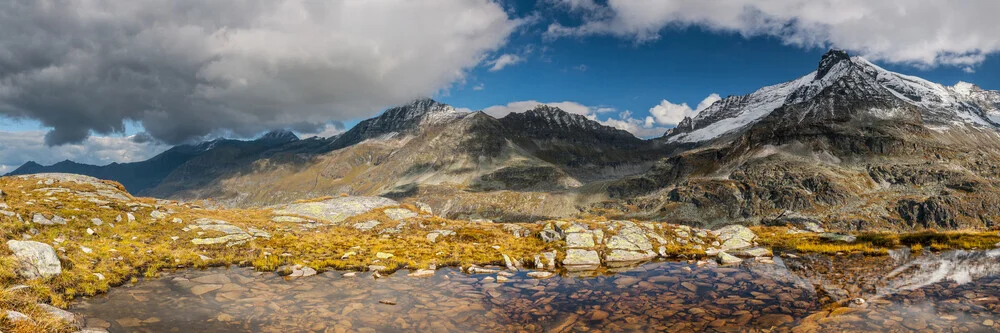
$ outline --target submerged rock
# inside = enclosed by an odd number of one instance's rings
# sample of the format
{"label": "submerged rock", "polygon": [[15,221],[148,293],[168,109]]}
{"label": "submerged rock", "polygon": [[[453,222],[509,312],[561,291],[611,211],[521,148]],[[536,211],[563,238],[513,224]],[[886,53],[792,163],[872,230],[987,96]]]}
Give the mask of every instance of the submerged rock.
{"label": "submerged rock", "polygon": [[55,276],[62,272],[62,266],[53,248],[47,244],[33,241],[26,241],[8,240],[7,245],[14,255],[18,262],[19,266],[17,274],[27,279]]}

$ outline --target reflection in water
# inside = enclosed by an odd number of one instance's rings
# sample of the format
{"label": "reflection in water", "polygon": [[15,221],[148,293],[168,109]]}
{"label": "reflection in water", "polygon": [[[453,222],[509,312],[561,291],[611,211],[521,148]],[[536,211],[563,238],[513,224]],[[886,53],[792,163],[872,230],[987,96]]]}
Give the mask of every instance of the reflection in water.
{"label": "reflection in water", "polygon": [[[649,263],[612,276],[531,278],[522,271],[499,283],[497,275],[468,275],[454,269],[442,269],[429,278],[412,278],[401,272],[379,280],[364,272],[349,278],[336,271],[289,281],[270,273],[259,273],[243,268],[184,271],[129,287],[116,288],[107,295],[82,301],[72,309],[87,316],[87,326],[109,327],[111,331],[185,332],[192,331],[235,332],[444,331],[770,331],[800,331],[943,330],[974,331],[993,330],[999,306],[1000,280],[991,276],[997,273],[996,251],[948,253],[901,259],[889,257],[874,259],[884,267],[861,267],[873,261],[834,257],[785,259],[776,257],[773,264],[748,260],[739,268],[672,262]],[[833,285],[848,296],[881,295],[863,303],[829,311],[834,303],[827,302]],[[830,281],[882,281],[870,288],[848,288]],[[844,272],[859,272],[867,277],[845,277]]]}
{"label": "reflection in water", "polygon": [[981,278],[1000,274],[1000,248],[986,251],[950,251],[939,254],[929,253],[905,263],[895,269],[885,277],[887,284],[881,294],[892,294],[902,290],[912,290],[924,287],[928,285],[945,281],[952,281],[962,285]]}

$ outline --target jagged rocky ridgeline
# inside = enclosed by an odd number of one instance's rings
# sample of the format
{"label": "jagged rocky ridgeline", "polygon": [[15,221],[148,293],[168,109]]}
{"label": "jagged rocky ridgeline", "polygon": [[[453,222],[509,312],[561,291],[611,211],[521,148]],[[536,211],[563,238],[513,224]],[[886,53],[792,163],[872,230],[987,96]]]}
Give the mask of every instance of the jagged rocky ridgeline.
{"label": "jagged rocky ridgeline", "polygon": [[795,80],[762,88],[750,94],[722,99],[659,138],[647,140],[547,105],[497,118],[481,112],[467,113],[426,98],[390,109],[336,137],[300,139],[286,132],[271,133],[256,141],[218,140],[193,146],[178,146],[148,161],[97,167],[64,162],[50,167],[27,164],[14,173],[30,173],[60,170],[120,180],[137,194],[185,200],[211,198],[230,207],[274,206],[302,199],[338,194],[387,196],[405,203],[424,202],[444,217],[520,221],[565,218],[588,214],[673,222],[708,227],[731,223],[780,223],[790,214],[833,228],[888,230],[986,228],[1000,223],[1000,185],[996,177],[1000,163],[1000,93],[962,82],[950,87],[886,70],[864,59],[834,49],[824,56],[815,70]]}

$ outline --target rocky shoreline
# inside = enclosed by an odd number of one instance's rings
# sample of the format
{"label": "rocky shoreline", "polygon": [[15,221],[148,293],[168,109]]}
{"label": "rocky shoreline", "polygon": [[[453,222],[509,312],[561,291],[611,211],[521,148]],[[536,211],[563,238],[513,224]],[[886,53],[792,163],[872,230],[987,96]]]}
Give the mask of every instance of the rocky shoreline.
{"label": "rocky shoreline", "polygon": [[[4,293],[0,295],[0,304],[9,304],[0,325],[5,332],[44,331],[68,332],[83,328],[73,314],[58,308],[70,305],[75,297],[101,294],[114,286],[138,282],[137,276],[152,278],[167,270],[233,265],[252,267],[260,271],[273,271],[290,279],[308,277],[332,270],[360,271],[377,278],[404,269],[414,278],[433,276],[436,268],[455,267],[470,275],[490,274],[496,284],[521,271],[525,278],[543,279],[558,275],[570,277],[598,276],[624,271],[651,260],[690,261],[691,266],[736,266],[747,260],[755,265],[774,265],[778,248],[791,254],[805,252],[886,254],[889,247],[918,245],[926,239],[827,233],[818,225],[791,221],[782,226],[748,228],[736,224],[710,230],[669,223],[592,218],[522,223],[494,223],[486,220],[460,221],[439,218],[425,205],[408,205],[377,197],[329,197],[264,209],[242,210],[213,209],[211,203],[170,201],[131,197],[119,184],[76,175],[43,174],[0,178],[0,225],[8,236],[0,253],[0,267],[11,272],[0,276]],[[1000,237],[994,233],[970,233],[934,238],[926,245],[937,250],[953,247],[993,248]],[[215,292],[214,285],[200,287],[199,292]]]}

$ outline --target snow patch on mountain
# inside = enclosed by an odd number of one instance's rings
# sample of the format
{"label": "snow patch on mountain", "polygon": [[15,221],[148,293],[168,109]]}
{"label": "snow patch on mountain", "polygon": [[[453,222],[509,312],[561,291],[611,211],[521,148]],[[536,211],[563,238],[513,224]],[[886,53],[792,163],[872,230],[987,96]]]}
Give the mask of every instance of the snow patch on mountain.
{"label": "snow patch on mountain", "polygon": [[[853,80],[864,80],[876,84],[856,86],[849,84],[848,89],[868,89],[860,94],[878,93],[870,87],[881,87],[902,101],[922,109],[923,120],[926,126],[953,126],[968,125],[995,128],[1000,125],[1000,92],[984,90],[970,83],[960,82],[954,86],[949,87],[920,78],[888,71],[861,57],[848,57],[845,52],[835,50],[824,55],[818,70],[795,80],[762,88],[748,95],[728,97],[715,103],[692,118],[686,118],[678,127],[667,134],[667,142],[677,142],[690,143],[708,141],[750,126],[780,107],[808,101],[846,76],[851,75]],[[888,119],[899,115],[900,109],[872,109],[871,114],[877,117]]]}

